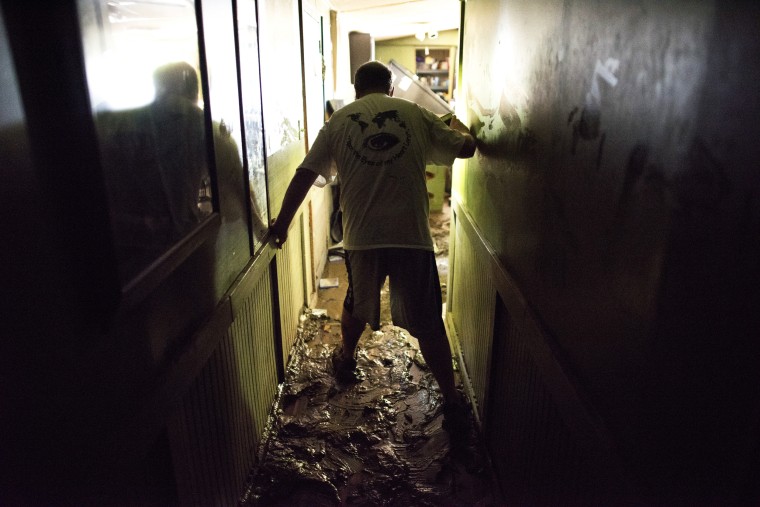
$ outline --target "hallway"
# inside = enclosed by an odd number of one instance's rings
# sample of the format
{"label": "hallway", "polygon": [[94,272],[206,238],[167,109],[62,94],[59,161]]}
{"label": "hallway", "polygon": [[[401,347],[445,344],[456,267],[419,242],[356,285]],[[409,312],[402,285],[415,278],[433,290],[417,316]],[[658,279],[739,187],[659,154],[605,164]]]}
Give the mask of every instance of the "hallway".
{"label": "hallway", "polygon": [[[5,184],[4,332],[0,354],[0,505],[67,507],[178,507],[294,505],[506,505],[760,506],[760,130],[760,59],[760,2],[735,1],[443,0],[399,3],[395,0],[10,1],[0,0],[0,158]],[[450,219],[436,233],[446,325],[456,352],[457,383],[471,403],[470,427],[452,440],[441,426],[441,395],[413,338],[393,326],[384,308],[382,332],[363,336],[358,361],[364,380],[357,385],[336,386],[329,358],[340,338],[338,318],[346,288],[342,259],[329,250],[333,196],[324,188],[311,188],[293,217],[286,244],[272,242],[268,225],[282,218],[286,191],[322,128],[326,103],[347,105],[356,98],[354,69],[371,58],[401,70],[394,92],[415,81],[454,100],[448,104],[476,140],[475,156],[454,162],[450,176]],[[452,23],[392,35],[379,30],[386,13],[401,27],[401,4],[440,13],[453,2]],[[374,141],[397,139],[400,122],[365,122]]]}
{"label": "hallway", "polygon": [[[330,355],[340,340],[340,310],[346,289],[345,266],[342,257],[334,255],[328,264],[323,279],[338,282],[338,286],[320,289],[318,309],[305,314],[299,327],[299,334],[270,424],[262,459],[252,476],[242,504],[248,506],[341,505],[489,506],[497,504],[498,490],[492,483],[490,467],[472,417],[470,433],[456,436],[457,441],[454,446],[442,427],[441,397],[431,373],[427,370],[416,340],[390,323],[387,305],[387,284],[383,291],[382,328],[377,333],[367,329],[360,342],[357,357],[363,380],[356,385],[340,386],[331,375]],[[446,281],[448,207],[443,212],[431,214],[431,225],[436,242],[441,280]],[[457,378],[458,388],[462,389],[461,378]]]}

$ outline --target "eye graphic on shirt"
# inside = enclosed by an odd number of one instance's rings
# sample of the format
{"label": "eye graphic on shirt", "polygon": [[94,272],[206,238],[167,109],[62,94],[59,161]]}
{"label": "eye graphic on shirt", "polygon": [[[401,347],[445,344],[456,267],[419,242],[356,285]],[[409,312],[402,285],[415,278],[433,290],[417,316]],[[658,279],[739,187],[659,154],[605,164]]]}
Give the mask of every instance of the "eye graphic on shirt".
{"label": "eye graphic on shirt", "polygon": [[382,111],[371,118],[364,118],[361,112],[348,116],[359,128],[358,132],[354,129],[347,141],[347,146],[358,160],[364,165],[379,166],[391,164],[397,160],[406,152],[411,140],[411,136],[403,119],[399,117],[397,110]]}
{"label": "eye graphic on shirt", "polygon": [[391,148],[401,141],[394,135],[386,133],[378,133],[380,134],[375,134],[365,139],[363,145],[368,148],[375,151],[384,151]]}

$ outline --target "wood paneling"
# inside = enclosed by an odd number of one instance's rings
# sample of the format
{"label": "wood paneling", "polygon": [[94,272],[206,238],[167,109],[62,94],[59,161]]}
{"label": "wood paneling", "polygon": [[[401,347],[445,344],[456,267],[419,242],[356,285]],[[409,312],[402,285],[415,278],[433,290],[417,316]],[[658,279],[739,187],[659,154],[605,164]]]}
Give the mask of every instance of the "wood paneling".
{"label": "wood paneling", "polygon": [[631,493],[631,484],[616,452],[613,441],[603,421],[598,417],[569,371],[553,339],[545,332],[510,273],[497,259],[492,247],[477,228],[461,202],[453,200],[455,227],[448,321],[461,349],[461,358],[480,418],[483,432],[501,486],[507,501],[519,505],[588,504],[612,499],[627,500]]}
{"label": "wood paneling", "polygon": [[180,503],[187,506],[237,505],[246,478],[255,463],[259,446],[275,396],[278,382],[274,348],[275,338],[273,319],[272,290],[270,276],[261,276],[250,295],[242,305],[235,320],[216,350],[185,396],[179,409],[169,418],[168,427]]}
{"label": "wood paneling", "polygon": [[495,291],[489,271],[482,267],[488,265],[489,257],[481,242],[477,240],[477,236],[473,237],[474,231],[467,220],[462,220],[457,208],[453,215],[457,241],[455,247],[456,253],[452,270],[452,286],[456,291],[456,297],[450,298],[450,327],[453,327],[461,352],[463,366],[471,383],[475,400],[480,417],[484,416],[487,399],[489,363],[491,354],[491,336],[493,332],[493,311]]}
{"label": "wood paneling", "polygon": [[294,223],[280,253],[276,256],[278,292],[280,311],[282,350],[282,364],[283,370],[286,368],[290,350],[295,342],[297,335],[297,329],[299,322],[299,318],[305,305],[304,272],[305,268],[304,264],[303,245],[304,236],[302,227],[303,213],[295,218]]}

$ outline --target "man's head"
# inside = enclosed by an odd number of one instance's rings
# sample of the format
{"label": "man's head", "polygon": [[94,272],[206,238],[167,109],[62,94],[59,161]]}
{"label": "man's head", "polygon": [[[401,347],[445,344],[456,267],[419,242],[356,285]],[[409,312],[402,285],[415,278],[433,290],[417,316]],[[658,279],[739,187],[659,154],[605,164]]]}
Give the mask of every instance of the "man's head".
{"label": "man's head", "polygon": [[161,66],[154,71],[153,78],[154,82],[156,99],[160,99],[167,96],[180,96],[186,98],[194,103],[198,101],[199,86],[197,72],[191,65],[185,62],[176,62]]}
{"label": "man's head", "polygon": [[371,61],[361,65],[355,73],[354,86],[356,94],[356,98],[359,98],[370,93],[383,93],[391,96],[393,91],[392,82],[392,74],[389,68],[380,62],[376,61]]}

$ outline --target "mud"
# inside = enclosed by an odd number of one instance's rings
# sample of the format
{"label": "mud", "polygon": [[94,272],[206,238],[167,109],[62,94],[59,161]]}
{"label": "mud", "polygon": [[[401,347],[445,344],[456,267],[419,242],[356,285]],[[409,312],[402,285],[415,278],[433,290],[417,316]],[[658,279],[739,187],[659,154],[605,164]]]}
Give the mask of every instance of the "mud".
{"label": "mud", "polygon": [[[391,323],[387,282],[381,293],[381,331],[365,331],[356,354],[362,382],[350,385],[339,385],[333,377],[330,359],[333,350],[341,341],[339,319],[347,283],[343,259],[335,258],[327,267],[323,277],[339,279],[339,286],[319,290],[319,305],[325,312],[307,312],[302,319],[285,378],[272,414],[258,464],[251,476],[241,506],[488,506],[500,504],[487,457],[480,443],[472,416],[469,433],[452,438],[442,428],[442,399],[436,383],[419,350],[417,340]],[[445,203],[442,211],[430,214],[430,221],[444,300],[448,273],[449,205]],[[457,383],[461,390],[461,379],[457,370]]]}
{"label": "mud", "polygon": [[451,436],[440,427],[443,419],[440,392],[420,353],[416,340],[400,328],[385,324],[378,332],[365,331],[356,354],[362,380],[357,384],[339,385],[333,377],[330,357],[340,338],[340,322],[326,315],[318,316],[309,312],[302,318],[299,333],[270,423],[270,431],[261,454],[262,458],[252,475],[241,505],[248,506],[488,506],[496,504],[491,472],[473,420],[467,434]]}

